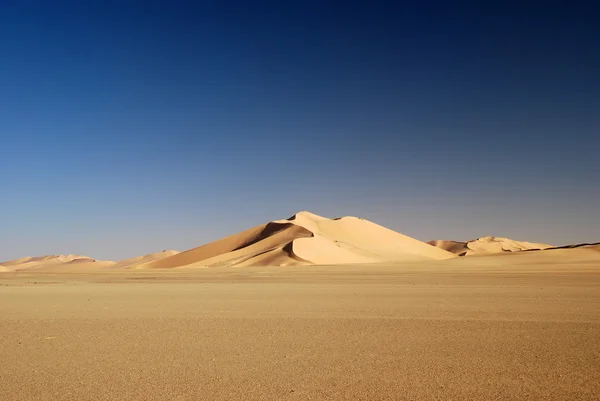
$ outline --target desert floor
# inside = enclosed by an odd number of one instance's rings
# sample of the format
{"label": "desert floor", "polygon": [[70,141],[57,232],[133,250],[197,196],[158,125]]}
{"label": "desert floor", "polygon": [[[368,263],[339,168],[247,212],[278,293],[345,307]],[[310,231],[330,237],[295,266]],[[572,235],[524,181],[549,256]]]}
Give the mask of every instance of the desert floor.
{"label": "desert floor", "polygon": [[80,273],[0,273],[0,400],[450,400],[598,400],[600,395],[600,266],[596,263],[533,263],[515,258],[474,258],[425,264],[275,268],[232,268],[166,271],[87,271]]}

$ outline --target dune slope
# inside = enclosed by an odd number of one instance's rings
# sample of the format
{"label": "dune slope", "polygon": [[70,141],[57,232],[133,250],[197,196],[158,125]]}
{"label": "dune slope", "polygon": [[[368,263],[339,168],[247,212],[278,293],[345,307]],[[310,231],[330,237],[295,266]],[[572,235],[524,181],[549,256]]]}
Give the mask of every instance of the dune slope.
{"label": "dune slope", "polygon": [[180,252],[173,250],[164,250],[160,252],[145,255],[119,261],[112,266],[111,267],[116,269],[121,268],[131,268],[137,265],[159,260],[165,258],[173,256]]}

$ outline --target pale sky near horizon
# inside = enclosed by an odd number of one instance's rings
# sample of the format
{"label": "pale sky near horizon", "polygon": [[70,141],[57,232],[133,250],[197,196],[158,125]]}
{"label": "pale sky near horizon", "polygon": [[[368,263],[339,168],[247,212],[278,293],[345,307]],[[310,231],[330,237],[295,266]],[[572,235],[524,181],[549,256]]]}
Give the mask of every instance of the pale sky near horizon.
{"label": "pale sky near horizon", "polygon": [[558,245],[600,241],[600,25],[593,2],[417,2],[365,2],[315,1],[298,2],[64,1],[4,1],[0,7],[0,136],[3,153],[0,159],[0,261],[26,256],[75,253],[102,259],[121,259],[167,249],[184,250],[304,210],[330,217],[358,215],[420,240],[445,239],[464,240],[490,235]]}

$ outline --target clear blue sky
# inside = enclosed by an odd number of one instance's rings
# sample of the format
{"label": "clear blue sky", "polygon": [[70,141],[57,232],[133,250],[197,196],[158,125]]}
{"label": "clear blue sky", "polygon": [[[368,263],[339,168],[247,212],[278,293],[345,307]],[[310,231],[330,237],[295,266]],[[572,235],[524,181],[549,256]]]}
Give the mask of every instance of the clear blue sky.
{"label": "clear blue sky", "polygon": [[211,1],[24,1],[2,1],[0,12],[0,260],[39,254],[78,253],[98,258],[118,259],[168,249],[183,250],[304,209],[327,216],[358,215],[419,239],[468,239],[488,235],[559,244],[600,240],[600,23],[592,2],[560,1],[440,2]]}

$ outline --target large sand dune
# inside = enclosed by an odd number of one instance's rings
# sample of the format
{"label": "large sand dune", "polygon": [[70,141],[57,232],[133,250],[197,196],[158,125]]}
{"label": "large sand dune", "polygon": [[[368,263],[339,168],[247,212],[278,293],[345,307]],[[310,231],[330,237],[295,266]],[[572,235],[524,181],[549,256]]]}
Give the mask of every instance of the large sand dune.
{"label": "large sand dune", "polygon": [[464,242],[445,240],[434,240],[427,243],[431,245],[448,251],[461,256],[487,254],[507,252],[515,252],[533,250],[540,250],[552,248],[552,245],[513,240],[508,238],[488,236]]}
{"label": "large sand dune", "polygon": [[161,260],[138,264],[132,267],[140,268],[214,267],[231,266],[281,266],[304,265],[324,265],[346,263],[374,263],[396,261],[447,259],[455,257],[452,253],[434,247],[363,219],[352,217],[330,219],[307,212],[300,212],[288,219],[274,221]]}

